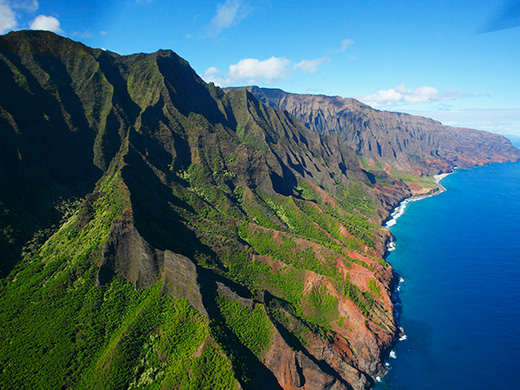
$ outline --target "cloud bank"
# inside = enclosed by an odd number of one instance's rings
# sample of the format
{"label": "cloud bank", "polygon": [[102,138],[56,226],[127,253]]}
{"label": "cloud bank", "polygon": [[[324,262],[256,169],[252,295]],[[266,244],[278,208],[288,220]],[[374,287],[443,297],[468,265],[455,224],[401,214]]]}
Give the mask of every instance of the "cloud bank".
{"label": "cloud bank", "polygon": [[407,88],[404,83],[387,90],[379,90],[374,94],[363,96],[358,96],[357,98],[367,104],[374,107],[390,107],[401,104],[408,104],[427,103],[452,100],[463,95],[463,94],[452,90],[445,92],[441,92],[436,88],[429,86],[422,86],[415,89]]}
{"label": "cloud bank", "polygon": [[474,109],[458,109],[435,111],[421,111],[407,110],[408,113],[432,118],[439,121],[448,126],[473,128],[475,129],[484,130],[508,136],[520,137],[520,108],[496,109],[472,108]]}
{"label": "cloud bank", "polygon": [[252,58],[246,58],[239,61],[238,63],[230,65],[227,72],[223,73],[217,67],[211,67],[206,70],[202,78],[208,82],[213,82],[220,86],[228,86],[247,83],[247,84],[260,83],[264,83],[271,85],[287,78],[296,71],[302,72],[313,73],[317,71],[320,65],[325,62],[326,58],[319,58],[311,60],[303,60],[298,62],[294,62],[286,58],[273,56],[273,57],[263,60]]}

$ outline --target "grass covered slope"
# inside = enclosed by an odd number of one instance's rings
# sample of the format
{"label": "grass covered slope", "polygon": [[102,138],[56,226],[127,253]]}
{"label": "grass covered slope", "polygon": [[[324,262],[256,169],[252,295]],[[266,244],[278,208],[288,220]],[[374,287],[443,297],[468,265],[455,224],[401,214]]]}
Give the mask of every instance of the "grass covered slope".
{"label": "grass covered slope", "polygon": [[34,255],[22,261],[3,282],[0,298],[2,303],[0,336],[1,364],[0,382],[4,388],[62,388],[66,387],[118,389],[123,388],[169,388],[181,385],[185,388],[232,388],[236,385],[231,364],[210,336],[208,320],[197,312],[186,299],[175,299],[163,293],[163,282],[157,281],[148,289],[136,289],[120,276],[114,276],[110,283],[99,286],[99,268],[96,264],[109,237],[111,228],[129,212],[130,206],[128,190],[117,172],[106,176],[98,185],[93,203],[86,202]]}
{"label": "grass covered slope", "polygon": [[46,32],[19,32],[0,37],[0,78],[9,88],[0,90],[1,184],[0,188],[3,278],[0,293],[0,362],[0,387],[79,388],[303,388],[365,389],[384,369],[381,362],[396,333],[390,290],[392,270],[381,258],[387,233],[380,225],[390,209],[411,192],[405,184],[383,173],[372,175],[361,169],[356,153],[337,138],[308,131],[290,115],[266,106],[247,91],[224,92],[203,82],[183,60],[170,51],[124,56],[93,49]]}

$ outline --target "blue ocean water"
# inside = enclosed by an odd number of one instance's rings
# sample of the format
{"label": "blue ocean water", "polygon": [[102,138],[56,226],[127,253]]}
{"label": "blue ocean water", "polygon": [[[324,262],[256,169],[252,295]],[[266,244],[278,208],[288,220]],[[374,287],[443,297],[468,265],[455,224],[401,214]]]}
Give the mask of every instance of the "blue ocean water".
{"label": "blue ocean water", "polygon": [[390,371],[375,388],[379,390],[461,390],[520,389],[520,163],[505,163],[467,170],[458,170],[441,182],[448,190],[436,196],[408,203],[405,212],[390,229],[395,238],[395,250],[390,253],[387,259],[402,278],[399,295],[401,306],[400,324],[406,335],[406,340],[398,342],[394,349],[396,359],[389,358]]}

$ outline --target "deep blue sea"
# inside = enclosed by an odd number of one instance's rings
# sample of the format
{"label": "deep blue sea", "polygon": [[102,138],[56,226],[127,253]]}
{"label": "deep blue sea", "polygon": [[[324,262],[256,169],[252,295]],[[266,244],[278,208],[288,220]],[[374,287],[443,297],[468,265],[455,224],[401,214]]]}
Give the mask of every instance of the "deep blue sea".
{"label": "deep blue sea", "polygon": [[390,229],[395,238],[395,250],[389,253],[387,259],[401,278],[399,297],[401,304],[400,326],[404,329],[406,339],[397,343],[394,349],[395,357],[388,360],[390,371],[375,388],[379,390],[515,390],[520,389],[520,163],[507,163],[466,170],[459,170],[441,181],[447,191],[433,197],[407,203],[404,213]]}

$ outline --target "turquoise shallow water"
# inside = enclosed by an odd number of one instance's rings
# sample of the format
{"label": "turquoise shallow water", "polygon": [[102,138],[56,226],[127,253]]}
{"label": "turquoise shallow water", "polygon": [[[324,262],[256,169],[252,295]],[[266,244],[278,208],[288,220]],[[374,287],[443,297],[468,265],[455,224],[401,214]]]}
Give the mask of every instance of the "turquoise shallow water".
{"label": "turquoise shallow water", "polygon": [[401,306],[400,324],[406,335],[406,340],[398,342],[394,349],[396,359],[389,358],[390,370],[376,389],[409,390],[462,390],[519,389],[520,359],[520,163],[508,163],[467,170],[459,170],[441,181],[448,191],[433,197],[409,203],[404,213],[390,229],[395,238],[395,250],[390,253],[387,259],[404,281],[399,285]]}

